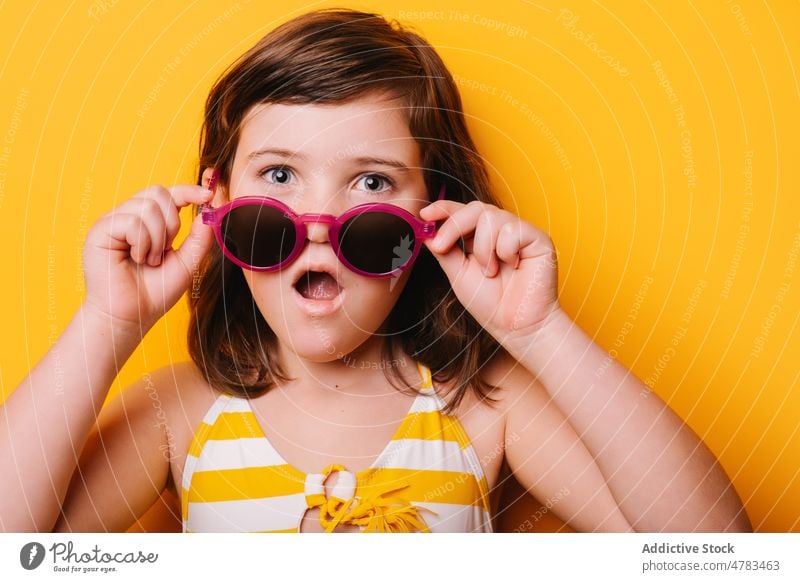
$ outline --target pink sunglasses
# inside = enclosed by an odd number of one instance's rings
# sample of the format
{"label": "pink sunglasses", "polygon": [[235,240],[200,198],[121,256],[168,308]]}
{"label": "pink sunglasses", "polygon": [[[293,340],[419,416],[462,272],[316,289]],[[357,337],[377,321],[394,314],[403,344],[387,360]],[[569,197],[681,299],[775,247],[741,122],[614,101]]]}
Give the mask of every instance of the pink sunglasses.
{"label": "pink sunglasses", "polygon": [[[328,214],[310,213],[299,215],[279,200],[261,196],[242,196],[216,209],[204,203],[201,209],[203,223],[213,227],[217,242],[225,256],[236,265],[252,271],[269,272],[285,268],[298,257],[307,243],[307,223],[329,224],[329,242],[339,260],[349,269],[363,276],[376,278],[393,276],[410,267],[420,252],[423,240],[436,236],[436,223],[422,221],[400,207],[383,203],[366,203],[353,207],[338,217]],[[210,190],[215,190],[218,174],[215,170],[208,185]],[[437,201],[444,198],[446,186],[442,184]]]}

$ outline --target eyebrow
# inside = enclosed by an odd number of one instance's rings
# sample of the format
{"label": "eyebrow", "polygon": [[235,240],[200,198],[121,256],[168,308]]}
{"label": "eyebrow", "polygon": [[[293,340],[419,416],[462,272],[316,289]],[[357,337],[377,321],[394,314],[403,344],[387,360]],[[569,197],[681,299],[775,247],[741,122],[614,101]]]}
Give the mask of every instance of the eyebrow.
{"label": "eyebrow", "polygon": [[[400,171],[408,171],[411,169],[406,164],[398,160],[383,158],[372,156],[362,156],[353,158],[343,158],[343,161],[348,159],[360,165],[384,165],[392,167]],[[254,160],[260,157],[271,154],[287,158],[293,158],[301,160],[307,160],[306,156],[301,153],[282,148],[265,148],[251,153],[247,156],[248,160]]]}

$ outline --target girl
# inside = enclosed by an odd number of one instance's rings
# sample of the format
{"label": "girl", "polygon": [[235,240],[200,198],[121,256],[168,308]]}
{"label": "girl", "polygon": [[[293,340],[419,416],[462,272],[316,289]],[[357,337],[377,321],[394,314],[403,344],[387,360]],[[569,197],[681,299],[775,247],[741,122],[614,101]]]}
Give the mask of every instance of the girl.
{"label": "girl", "polygon": [[[458,90],[438,54],[419,36],[377,15],[333,8],[300,16],[272,31],[222,75],[208,96],[200,150],[200,186],[149,187],[98,220],[87,237],[84,255],[87,298],[61,337],[5,404],[0,427],[0,468],[6,476],[0,501],[0,522],[4,531],[125,530],[167,490],[180,497],[183,531],[492,531],[504,465],[525,488],[577,531],[748,531],[751,527],[731,483],[710,451],[664,402],[574,325],[558,304],[556,255],[548,235],[499,207],[465,122]],[[189,289],[191,361],[153,371],[99,412],[118,370],[154,323]],[[179,208],[192,204],[199,210],[181,247],[171,248],[180,226]],[[63,377],[63,391],[51,393],[56,373]]]}

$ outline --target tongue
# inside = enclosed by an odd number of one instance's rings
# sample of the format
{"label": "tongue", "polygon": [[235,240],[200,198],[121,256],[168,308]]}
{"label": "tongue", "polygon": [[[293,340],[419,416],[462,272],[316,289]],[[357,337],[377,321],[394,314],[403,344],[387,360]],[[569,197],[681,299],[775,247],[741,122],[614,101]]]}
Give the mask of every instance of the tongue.
{"label": "tongue", "polygon": [[306,276],[301,278],[297,285],[297,290],[304,298],[318,300],[331,300],[337,296],[340,291],[338,283],[330,274],[322,272],[309,272]]}

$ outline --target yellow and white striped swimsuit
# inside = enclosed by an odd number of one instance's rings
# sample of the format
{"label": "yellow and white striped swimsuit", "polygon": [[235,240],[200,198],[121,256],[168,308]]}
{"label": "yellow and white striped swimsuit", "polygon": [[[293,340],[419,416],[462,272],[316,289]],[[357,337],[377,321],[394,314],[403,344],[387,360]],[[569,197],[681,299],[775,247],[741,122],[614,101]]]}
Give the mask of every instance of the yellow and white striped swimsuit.
{"label": "yellow and white striped swimsuit", "polygon": [[[320,523],[329,532],[339,524],[356,524],[362,532],[492,532],[487,483],[475,451],[461,424],[455,416],[442,413],[444,402],[433,387],[429,368],[417,363],[424,385],[389,444],[370,467],[356,474],[337,464],[329,465],[320,473],[305,474],[287,463],[272,446],[259,426],[248,399],[221,394],[208,411],[193,439],[184,466],[181,500],[184,532],[299,532],[301,520],[309,508],[320,507]],[[328,497],[323,482],[337,470],[340,476]]]}

